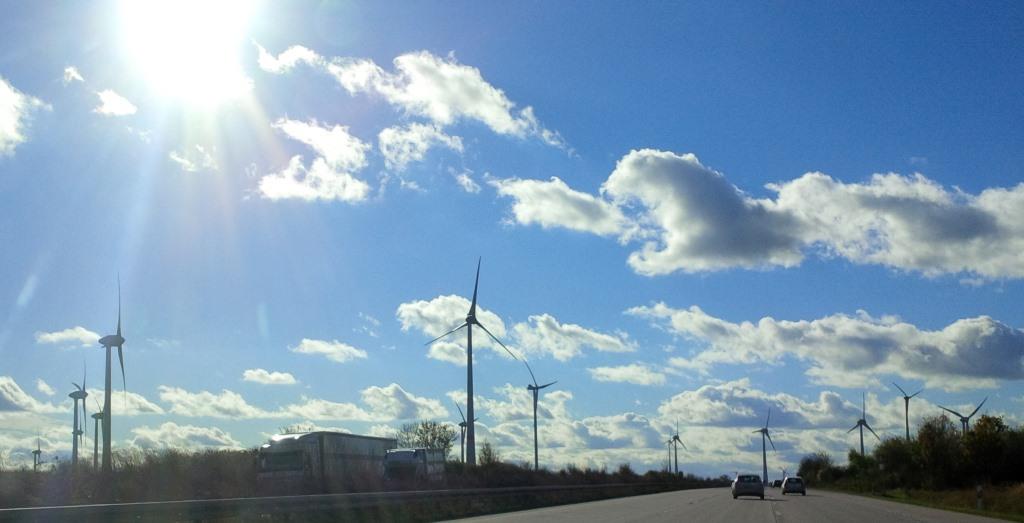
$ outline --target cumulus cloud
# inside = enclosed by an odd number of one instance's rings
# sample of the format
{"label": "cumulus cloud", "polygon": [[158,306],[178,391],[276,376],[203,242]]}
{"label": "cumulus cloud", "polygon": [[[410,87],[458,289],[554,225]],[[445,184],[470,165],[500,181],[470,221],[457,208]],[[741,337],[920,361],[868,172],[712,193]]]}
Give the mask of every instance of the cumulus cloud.
{"label": "cumulus cloud", "polygon": [[323,126],[313,119],[307,122],[282,118],[273,123],[273,127],[293,139],[307,145],[326,161],[329,166],[340,171],[352,172],[360,169],[366,165],[366,153],[370,146],[350,134],[347,127],[339,125]]}
{"label": "cumulus cloud", "polygon": [[260,193],[267,199],[333,200],[354,202],[366,199],[370,189],[368,184],[352,175],[366,166],[366,155],[369,145],[348,133],[348,127],[338,125],[326,127],[313,120],[306,122],[287,119],[280,119],[272,125],[287,136],[308,146],[319,155],[307,169],[300,154],[293,156],[285,170],[262,177],[259,182]]}
{"label": "cumulus cloud", "polygon": [[23,390],[11,376],[0,376],[0,412],[54,413],[62,411],[58,407],[48,403],[40,402]]}
{"label": "cumulus cloud", "polygon": [[48,108],[47,104],[35,97],[23,93],[17,89],[4,78],[0,76],[0,156],[5,156],[13,154],[15,148],[26,140],[24,133],[32,113],[39,108]]}
{"label": "cumulus cloud", "polygon": [[274,74],[282,74],[288,72],[300,63],[315,67],[324,65],[323,59],[315,52],[301,45],[293,45],[275,57],[260,45],[255,43],[258,50],[258,64],[261,69]]}
{"label": "cumulus cloud", "polygon": [[217,163],[208,151],[198,144],[191,148],[186,148],[180,151],[176,150],[169,153],[169,159],[179,165],[181,169],[187,172],[212,171],[218,171]]}
{"label": "cumulus cloud", "polygon": [[35,332],[36,343],[43,344],[72,345],[76,344],[82,347],[87,347],[96,346],[100,337],[97,333],[80,326],[77,326],[53,332]]}
{"label": "cumulus cloud", "polygon": [[389,419],[432,419],[446,417],[448,413],[438,400],[416,396],[406,391],[395,382],[385,387],[371,386],[362,391],[361,396],[364,403],[368,406],[370,411]]}
{"label": "cumulus cloud", "polygon": [[36,383],[36,387],[39,392],[44,394],[48,396],[53,396],[56,392],[50,385],[41,378],[37,378]]}
{"label": "cumulus cloud", "polygon": [[84,79],[76,67],[72,66],[67,66],[63,72],[63,84],[67,85],[73,82],[84,82]]}
{"label": "cumulus cloud", "polygon": [[291,351],[300,354],[322,355],[332,361],[343,363],[356,359],[367,359],[367,352],[336,340],[328,341],[303,338],[298,345],[289,349]]}
{"label": "cumulus cloud", "polygon": [[[430,301],[420,300],[400,304],[396,312],[403,331],[417,329],[430,339],[440,335],[463,323],[471,304],[469,299],[455,295],[437,296]],[[496,314],[477,305],[476,317],[491,333],[507,344],[505,322]],[[496,344],[483,332],[478,329],[479,336],[474,337],[474,349],[485,348],[493,350],[506,357],[511,357],[501,347]],[[459,361],[458,353],[453,344],[437,351],[431,351],[428,355],[437,359],[454,362]],[[461,332],[453,336],[466,336]],[[463,354],[461,361],[465,359]]]}
{"label": "cumulus cloud", "polygon": [[295,385],[297,381],[292,374],[286,372],[270,371],[260,368],[248,369],[243,372],[243,380],[266,385]]}
{"label": "cumulus cloud", "polygon": [[452,170],[449,171],[455,179],[458,185],[466,192],[472,194],[479,193],[481,189],[480,185],[473,179],[472,172],[467,169],[460,172]]}
{"label": "cumulus cloud", "polygon": [[[115,392],[112,393],[111,402],[111,411],[113,416],[151,414],[163,414],[164,410],[159,406],[153,403],[140,394],[129,391]],[[88,395],[89,409],[93,408],[95,404],[104,404],[104,391],[101,389],[87,389]]]}
{"label": "cumulus cloud", "polygon": [[663,385],[666,381],[666,375],[653,369],[648,365],[637,363],[619,366],[606,366],[587,369],[595,381],[629,383],[639,385]]}
{"label": "cumulus cloud", "polygon": [[543,228],[551,228],[558,227],[605,236],[622,236],[633,227],[620,208],[605,199],[571,189],[564,181],[554,176],[548,181],[515,178],[495,179],[489,182],[501,196],[513,198],[512,215],[515,222],[522,225],[539,225]]}
{"label": "cumulus cloud", "polygon": [[583,348],[590,348],[602,352],[622,353],[635,351],[636,347],[623,332],[613,335],[594,331],[575,324],[561,323],[550,314],[530,315],[527,322],[518,323],[512,328],[519,347],[528,354],[549,355],[560,361],[566,361],[582,354]]}
{"label": "cumulus cloud", "polygon": [[190,451],[205,449],[242,449],[242,444],[231,436],[228,432],[216,427],[201,427],[190,425],[181,425],[171,422],[166,422],[155,428],[147,426],[136,427],[131,430],[133,436],[130,441],[130,445],[146,450],[176,449]]}
{"label": "cumulus cloud", "polygon": [[112,90],[108,89],[96,93],[100,100],[100,105],[94,108],[93,112],[108,116],[125,116],[133,114],[137,112],[137,107],[124,97]]}
{"label": "cumulus cloud", "polygon": [[895,375],[907,379],[923,380],[928,387],[950,390],[994,386],[1000,380],[1018,380],[1024,378],[1024,332],[985,316],[958,320],[939,330],[924,330],[893,317],[875,318],[862,311],[854,316],[836,314],[814,320],[788,321],[765,317],[756,322],[735,323],[711,316],[696,306],[685,309],[674,309],[661,302],[654,305],[630,308],[626,313],[650,319],[674,333],[705,344],[706,348],[685,362],[692,367],[707,367],[718,364],[766,362],[776,364],[789,355],[810,364],[807,374],[814,382],[842,387],[876,384],[878,375]]}
{"label": "cumulus cloud", "polygon": [[226,389],[217,394],[206,391],[194,393],[178,387],[158,386],[160,400],[171,405],[170,413],[188,417],[207,417],[231,419],[246,419],[270,417],[267,412],[249,404],[240,394]]}
{"label": "cumulus cloud", "polygon": [[404,126],[396,126],[383,129],[378,136],[379,149],[384,158],[387,168],[402,172],[410,163],[422,161],[430,148],[440,146],[459,152],[464,151],[461,137],[445,134],[438,125],[429,125],[418,123],[412,123]]}
{"label": "cumulus cloud", "polygon": [[855,263],[876,264],[931,276],[962,273],[989,279],[1024,277],[1024,264],[1018,255],[1024,248],[1024,183],[1011,188],[989,188],[976,195],[945,188],[922,175],[875,174],[865,183],[844,183],[821,173],[810,172],[790,181],[767,185],[776,197],[756,199],[729,183],[723,175],[701,164],[695,155],[644,149],[631,151],[620,160],[597,196],[573,190],[556,177],[550,181],[510,179],[492,181],[500,195],[514,198],[512,213],[516,223],[566,228],[606,236],[617,236],[621,242],[641,240],[642,246],[628,256],[629,265],[639,274],[650,275],[742,268],[791,267],[799,265],[808,253],[842,257]]}

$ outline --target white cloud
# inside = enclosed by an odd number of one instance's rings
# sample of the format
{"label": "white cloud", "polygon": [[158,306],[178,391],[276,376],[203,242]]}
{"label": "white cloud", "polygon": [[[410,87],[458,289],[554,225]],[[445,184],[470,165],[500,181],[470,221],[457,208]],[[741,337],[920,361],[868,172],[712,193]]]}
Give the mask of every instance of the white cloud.
{"label": "white cloud", "polygon": [[29,118],[36,109],[50,107],[37,98],[20,92],[4,78],[0,76],[0,156],[11,155],[19,144],[24,142],[26,138],[24,134]]}
{"label": "white cloud", "polygon": [[516,111],[516,104],[507,98],[504,92],[488,83],[477,68],[458,63],[453,57],[442,58],[425,51],[402,54],[394,59],[395,73],[387,72],[370,60],[346,58],[334,58],[326,68],[346,90],[353,94],[366,93],[380,95],[390,103],[403,109],[407,114],[425,117],[444,127],[462,119],[479,121],[498,134],[520,137],[536,136],[548,144],[563,147],[564,143],[558,133],[544,128],[535,117],[533,109],[528,106]]}
{"label": "white cloud", "polygon": [[38,401],[23,390],[11,376],[0,376],[0,412],[56,413],[63,411],[56,406],[46,403]]}
{"label": "white cloud", "polygon": [[161,401],[171,404],[170,413],[188,417],[207,417],[233,419],[247,419],[271,417],[267,412],[251,405],[239,394],[225,389],[218,394],[205,391],[193,393],[181,388],[166,386],[158,386]]}
{"label": "white cloud", "polygon": [[137,107],[124,97],[112,90],[108,89],[96,93],[101,101],[100,105],[93,110],[93,112],[109,116],[124,116],[133,114],[137,112]]}
{"label": "white cloud", "polygon": [[637,363],[619,366],[608,366],[592,368],[587,368],[593,379],[603,382],[612,382],[629,383],[639,385],[663,385],[666,381],[666,374],[653,370],[648,365]]}
{"label": "white cloud", "polygon": [[169,159],[176,163],[186,172],[213,171],[218,171],[217,163],[208,151],[200,145],[196,144],[193,148],[186,148],[181,151],[171,151],[169,154]]}
{"label": "white cloud", "polygon": [[48,396],[54,396],[56,392],[52,387],[41,378],[37,378],[36,383],[36,387],[39,392],[44,394]]}
{"label": "white cloud", "polygon": [[[420,331],[429,339],[440,335],[463,323],[470,306],[470,300],[456,295],[437,296],[429,301],[420,300],[400,304],[395,313],[404,332],[414,328]],[[465,365],[465,356],[462,348],[458,347],[466,337],[464,331],[460,331],[447,340],[451,344],[429,349],[428,356],[444,361]],[[505,324],[498,315],[477,305],[477,320],[501,341],[508,345]],[[477,327],[474,339],[474,349],[488,348],[505,357],[511,357]]]}
{"label": "white cloud", "polygon": [[56,344],[65,345],[78,344],[79,346],[86,347],[96,346],[100,337],[97,333],[80,326],[76,326],[59,331],[49,332],[36,332],[35,335],[36,342],[40,344]]}
{"label": "white cloud", "polygon": [[630,341],[624,333],[613,335],[594,331],[575,324],[561,323],[550,314],[530,315],[527,322],[517,323],[512,328],[519,347],[528,354],[549,355],[560,361],[566,361],[582,354],[583,349],[588,347],[601,352],[613,352],[617,353],[632,352],[636,350],[635,344]]}
{"label": "white cloud", "polygon": [[442,146],[461,153],[463,149],[461,137],[445,134],[438,125],[428,125],[417,123],[412,123],[404,126],[396,126],[383,129],[378,136],[378,143],[380,151],[384,158],[386,167],[398,171],[403,171],[409,163],[422,161],[430,148],[436,146]]}
{"label": "white cloud", "polygon": [[297,381],[292,374],[285,372],[270,371],[260,368],[248,369],[243,372],[243,380],[266,385],[295,385]]}
{"label": "white cloud", "polygon": [[940,330],[927,331],[893,317],[874,318],[862,311],[855,316],[837,314],[814,320],[788,321],[765,317],[756,322],[734,323],[708,315],[697,306],[675,310],[661,302],[651,306],[631,308],[626,313],[651,319],[676,334],[704,343],[708,346],[687,362],[705,367],[720,364],[780,363],[783,357],[790,356],[811,363],[807,373],[815,382],[843,387],[877,384],[880,375],[896,375],[906,379],[921,379],[928,387],[948,390],[996,386],[999,380],[1024,380],[1024,332],[985,316],[958,320]]}
{"label": "white cloud", "polygon": [[271,54],[259,44],[255,44],[258,49],[258,64],[261,69],[268,72],[276,74],[280,74],[288,72],[301,62],[311,66],[323,66],[324,62],[322,58],[315,52],[301,45],[295,45],[290,47],[275,57]]}
{"label": "white cloud", "polygon": [[[111,399],[111,411],[113,416],[131,416],[145,414],[164,414],[164,410],[159,406],[151,402],[140,394],[129,391],[113,391]],[[96,404],[103,405],[104,401],[104,391],[101,389],[88,389],[88,410],[94,409]]]}
{"label": "white cloud", "polygon": [[948,190],[922,175],[874,174],[867,183],[843,183],[821,173],[808,173],[794,180],[767,185],[776,198],[755,199],[729,183],[723,175],[701,164],[695,155],[645,149],[625,154],[601,188],[602,198],[573,190],[556,177],[549,181],[511,179],[492,181],[501,195],[515,198],[512,210],[516,223],[566,228],[606,236],[618,236],[621,241],[648,238],[627,260],[637,273],[648,275],[744,268],[797,267],[809,251],[825,257],[839,256],[859,264],[876,264],[931,276],[960,273],[991,279],[1024,277],[1024,263],[1017,253],[1024,251],[1024,183],[1011,188],[989,188],[974,196],[956,189]]}
{"label": "white cloud", "polygon": [[324,159],[331,168],[339,171],[354,172],[366,166],[366,153],[370,146],[359,139],[350,134],[347,127],[339,125],[329,126],[322,126],[315,119],[307,122],[283,118],[276,121],[272,126],[289,137],[308,146]]}
{"label": "white cloud", "polygon": [[84,82],[84,79],[76,67],[72,66],[67,66],[63,72],[63,82],[65,86],[73,82]]}
{"label": "white cloud", "polygon": [[555,176],[548,181],[513,178],[490,180],[490,184],[495,187],[499,195],[513,198],[512,214],[515,221],[522,225],[537,224],[544,228],[562,227],[572,230],[606,236],[618,236],[626,234],[631,228],[630,222],[618,207],[604,199],[571,189],[565,182]]}
{"label": "white cloud", "polygon": [[442,418],[448,415],[447,411],[438,400],[416,396],[406,391],[395,382],[385,387],[372,386],[363,390],[361,394],[362,400],[369,408],[370,412],[388,419],[433,419]]}
{"label": "white cloud", "polygon": [[481,189],[480,185],[472,178],[472,172],[468,170],[464,170],[460,173],[450,169],[449,171],[454,177],[457,183],[465,192],[473,194],[479,193]]}
{"label": "white cloud", "polygon": [[289,349],[290,351],[301,354],[322,355],[331,360],[340,363],[344,363],[356,359],[363,359],[367,358],[367,354],[364,350],[356,348],[336,340],[328,341],[303,338],[297,346]]}
{"label": "white cloud", "polygon": [[308,170],[303,163],[301,156],[295,155],[284,170],[264,176],[259,181],[259,189],[262,196],[271,200],[289,199],[312,200],[359,202],[366,199],[370,191],[369,184],[356,178],[349,173],[332,169],[323,158],[316,158]]}
{"label": "white cloud", "polygon": [[146,450],[156,450],[169,448],[190,451],[205,449],[242,449],[242,444],[231,436],[228,432],[216,427],[200,427],[189,425],[181,425],[171,422],[166,422],[155,428],[147,426],[136,427],[130,430],[134,436],[130,441],[131,445]]}

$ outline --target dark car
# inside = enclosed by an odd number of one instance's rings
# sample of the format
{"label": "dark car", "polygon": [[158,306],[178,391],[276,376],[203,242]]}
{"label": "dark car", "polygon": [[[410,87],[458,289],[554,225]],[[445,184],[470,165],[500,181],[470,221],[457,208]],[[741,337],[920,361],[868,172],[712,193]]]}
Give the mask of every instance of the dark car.
{"label": "dark car", "polygon": [[788,477],[782,482],[781,494],[784,495],[788,493],[799,493],[805,496],[806,494],[806,487],[801,477]]}
{"label": "dark car", "polygon": [[756,496],[763,500],[764,498],[764,485],[760,476],[754,475],[738,475],[732,483],[731,492],[734,499],[740,496]]}

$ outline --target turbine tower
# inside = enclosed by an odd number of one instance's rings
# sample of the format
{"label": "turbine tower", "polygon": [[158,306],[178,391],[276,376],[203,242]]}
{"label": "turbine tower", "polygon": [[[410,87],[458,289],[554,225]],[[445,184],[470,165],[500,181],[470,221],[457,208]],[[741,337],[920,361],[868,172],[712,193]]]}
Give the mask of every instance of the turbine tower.
{"label": "turbine tower", "polygon": [[475,325],[484,331],[487,335],[501,346],[515,359],[519,359],[506,345],[499,340],[477,320],[476,315],[477,296],[480,267],[480,258],[478,262],[471,305],[464,322],[457,327],[429,341],[424,345],[430,345],[437,341],[450,335],[465,327],[467,335],[467,401],[466,454],[466,459],[470,465],[476,465],[475,442],[475,427],[473,381],[472,336],[473,325]]}
{"label": "turbine tower", "polygon": [[125,378],[123,356],[123,346],[126,340],[122,335],[121,320],[121,307],[120,284],[118,278],[118,316],[116,334],[105,336],[98,341],[105,349],[106,353],[105,366],[105,374],[103,416],[103,441],[102,470],[105,475],[112,473],[111,454],[111,397],[112,393],[111,364],[111,349],[116,346],[122,374],[122,381],[125,385]]}
{"label": "turbine tower", "polygon": [[[468,424],[467,425],[466,419],[458,403],[455,404],[459,412],[460,416],[462,420],[458,425],[460,428],[460,436],[461,458],[462,463],[465,463],[465,437]],[[477,417],[474,421],[478,421]]]}
{"label": "turbine tower", "polygon": [[864,449],[863,429],[866,428],[881,441],[879,436],[875,433],[866,420],[866,400],[864,395],[862,392],[862,417],[857,422],[848,432],[849,433],[859,428],[860,438],[860,450],[861,456],[865,456]]}
{"label": "turbine tower", "polygon": [[98,464],[99,452],[98,454],[99,429],[99,425],[103,417],[103,411],[98,409],[97,411],[90,416],[94,421],[94,442],[93,465],[93,470],[99,470]]}
{"label": "turbine tower", "polygon": [[524,362],[530,374],[533,384],[528,384],[527,389],[532,392],[533,402],[533,422],[534,444],[535,465],[534,470],[539,470],[538,430],[537,419],[537,411],[538,407],[539,391],[558,382],[556,381],[551,382],[544,385],[538,385],[532,370],[524,358]]}
{"label": "turbine tower", "polygon": [[678,419],[676,422],[676,429],[670,441],[673,446],[674,454],[674,472],[677,476],[679,474],[678,463],[678,446],[682,445],[685,450],[686,448],[679,436]]}
{"label": "turbine tower", "polygon": [[[73,409],[74,413],[73,422],[72,470],[77,467],[79,452],[79,445],[85,432],[81,429],[85,422],[86,416],[85,408],[86,410],[85,400],[88,395],[85,388],[85,374],[83,374],[83,383],[81,386],[76,383],[71,383],[75,386],[76,390],[67,395],[73,399]],[[82,402],[81,408],[82,416],[81,421],[79,417],[79,401]]]}
{"label": "turbine tower", "polygon": [[765,425],[763,428],[753,431],[755,433],[761,433],[762,437],[762,447],[763,469],[763,480],[764,484],[767,484],[768,480],[765,437],[775,451],[776,449],[770,437],[770,435],[768,427],[770,419],[770,415],[771,409],[769,409]]}
{"label": "turbine tower", "polygon": [[893,381],[893,385],[897,387],[903,395],[903,398],[905,402],[905,410],[906,432],[906,437],[907,441],[910,441],[909,423],[909,403],[910,399],[916,396],[924,390],[922,389],[918,391],[913,394],[909,395],[897,384]]}
{"label": "turbine tower", "polygon": [[37,449],[32,451],[33,457],[33,471],[38,473],[38,469],[41,463],[41,453],[42,455],[40,439],[37,435]]}
{"label": "turbine tower", "polygon": [[965,416],[955,411],[939,405],[940,408],[957,416],[961,422],[962,426],[962,435],[965,435],[969,429],[969,425],[971,417],[975,415],[985,403],[987,400],[986,396],[981,403],[973,410],[969,416]]}

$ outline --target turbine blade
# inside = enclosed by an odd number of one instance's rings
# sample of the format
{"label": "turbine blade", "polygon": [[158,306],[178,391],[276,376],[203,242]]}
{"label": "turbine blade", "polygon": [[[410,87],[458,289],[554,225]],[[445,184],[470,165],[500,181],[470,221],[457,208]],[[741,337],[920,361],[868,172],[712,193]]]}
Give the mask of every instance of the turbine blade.
{"label": "turbine blade", "polygon": [[[520,360],[520,358],[514,353],[502,342],[497,338],[482,324],[478,322],[477,324],[488,336],[496,342],[503,348],[516,360]],[[532,376],[532,370],[531,373]]]}
{"label": "turbine blade", "polygon": [[529,364],[524,357],[523,361],[527,368],[531,376],[531,378],[533,382],[534,387],[538,389],[543,388],[538,386],[534,373],[533,374],[532,369]]}
{"label": "turbine blade", "polygon": [[767,436],[768,440],[771,445],[773,449],[773,451],[776,451],[777,453],[777,449],[776,449],[768,431],[766,431],[765,434]]}
{"label": "turbine blade", "polygon": [[849,433],[857,429],[860,425],[859,422],[858,424],[851,428],[848,432]]}
{"label": "turbine blade", "polygon": [[423,345],[428,346],[445,337],[455,332],[468,325],[468,323],[463,322],[463,323],[447,332],[431,340]]}
{"label": "turbine blade", "polygon": [[482,257],[478,259],[478,266],[477,268],[471,305],[469,313],[470,316],[475,316],[475,312],[477,300],[477,296],[479,277],[480,268]]}
{"label": "turbine blade", "polygon": [[72,382],[73,386],[78,390],[83,390],[81,386],[74,382]]}
{"label": "turbine blade", "polygon": [[771,412],[771,408],[769,408],[768,414],[765,425],[765,428],[767,428],[769,424]]}
{"label": "turbine blade", "polygon": [[983,399],[983,400],[973,412],[968,416],[967,417],[969,418],[974,416],[980,409],[985,403],[987,401],[987,397]]}
{"label": "turbine blade", "polygon": [[538,386],[537,389],[542,389],[548,387],[557,383],[557,379],[556,381],[551,382],[544,385]]}
{"label": "turbine blade", "polygon": [[862,394],[862,419],[866,419],[866,395],[863,391]]}
{"label": "turbine blade", "polygon": [[685,445],[681,440],[679,440],[679,444],[686,450],[688,450],[688,449]]}
{"label": "turbine blade", "polygon": [[118,349],[118,355],[120,366],[122,372],[122,376],[123,390],[125,392],[125,396],[124,400],[126,406],[126,385],[124,365],[123,352],[123,346],[119,344]]}
{"label": "turbine blade", "polygon": [[461,409],[460,405],[457,403],[455,403],[463,423],[467,422],[466,421],[464,414]]}
{"label": "turbine blade", "polygon": [[921,389],[910,396],[910,398],[912,398],[916,396],[922,392],[923,392],[923,389]]}
{"label": "turbine blade", "polygon": [[762,432],[763,429],[758,429],[756,430],[751,432],[754,433],[758,433]]}
{"label": "turbine blade", "polygon": [[117,330],[116,332],[119,337],[122,335],[121,324],[121,293],[120,286],[119,273],[117,278],[118,286],[118,315]]}
{"label": "turbine blade", "polygon": [[955,415],[959,418],[965,417],[961,414],[951,409],[949,409],[940,405],[938,405],[940,408]]}
{"label": "turbine blade", "polygon": [[865,422],[864,425],[873,435],[875,435],[878,440],[881,441],[881,439],[873,430],[870,426],[870,425]]}
{"label": "turbine blade", "polygon": [[901,393],[905,396],[907,396],[907,394],[899,385],[894,382],[891,383],[895,386],[896,386],[896,388],[900,390]]}

